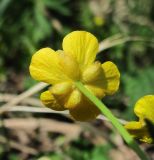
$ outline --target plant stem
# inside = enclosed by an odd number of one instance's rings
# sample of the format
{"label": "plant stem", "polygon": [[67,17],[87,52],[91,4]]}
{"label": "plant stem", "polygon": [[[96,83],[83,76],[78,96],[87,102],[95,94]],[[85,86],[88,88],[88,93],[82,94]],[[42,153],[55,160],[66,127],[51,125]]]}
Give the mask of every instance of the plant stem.
{"label": "plant stem", "polygon": [[127,131],[120,123],[118,120],[106,106],[101,101],[88,90],[87,90],[81,82],[76,82],[75,84],[78,89],[91,101],[98,107],[102,114],[103,114],[110,120],[113,125],[119,132],[128,145],[136,152],[141,159],[142,160],[149,160],[145,152],[143,151],[142,150],[139,146]]}

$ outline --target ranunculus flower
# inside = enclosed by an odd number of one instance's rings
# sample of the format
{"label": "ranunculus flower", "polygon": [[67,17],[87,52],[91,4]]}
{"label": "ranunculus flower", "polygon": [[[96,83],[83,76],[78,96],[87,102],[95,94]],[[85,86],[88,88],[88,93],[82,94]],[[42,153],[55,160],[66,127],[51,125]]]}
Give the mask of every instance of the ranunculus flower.
{"label": "ranunculus flower", "polygon": [[126,129],[131,133],[133,137],[139,139],[139,140],[144,142],[151,143],[153,140],[149,133],[148,129],[146,125],[145,119],[147,119],[153,123],[154,123],[154,95],[147,95],[138,100],[136,104],[135,103],[134,111],[137,116],[138,118],[139,116],[139,121],[134,121],[128,122],[125,126]]}
{"label": "ranunculus flower", "polygon": [[95,36],[88,32],[84,31],[74,31],[64,37],[62,45],[63,50],[54,51],[50,48],[45,48],[41,49],[34,54],[31,61],[30,68],[30,72],[31,76],[35,79],[52,85],[49,89],[41,94],[41,99],[44,105],[50,108],[58,111],[69,110],[70,114],[75,120],[84,121],[91,120],[96,118],[100,112],[99,109],[78,90],[75,85],[74,82],[78,81],[82,82],[87,89],[100,99],[101,99],[106,95],[111,95],[117,91],[119,86],[119,82],[120,74],[115,64],[109,61],[102,64],[98,61],[94,62],[98,49],[99,45],[97,40]]}

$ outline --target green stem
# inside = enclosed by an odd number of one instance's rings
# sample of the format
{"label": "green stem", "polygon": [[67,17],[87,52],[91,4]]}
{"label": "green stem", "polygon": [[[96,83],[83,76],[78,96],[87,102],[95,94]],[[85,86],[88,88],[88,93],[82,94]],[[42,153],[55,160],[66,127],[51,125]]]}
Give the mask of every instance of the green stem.
{"label": "green stem", "polygon": [[87,90],[81,82],[76,82],[75,84],[78,89],[90,100],[98,107],[102,114],[103,114],[110,120],[113,125],[119,132],[128,145],[136,152],[141,159],[142,160],[149,160],[147,156],[144,152],[134,140],[131,136],[127,131],[121,124],[118,120],[104,104],[95,96],[88,90]]}

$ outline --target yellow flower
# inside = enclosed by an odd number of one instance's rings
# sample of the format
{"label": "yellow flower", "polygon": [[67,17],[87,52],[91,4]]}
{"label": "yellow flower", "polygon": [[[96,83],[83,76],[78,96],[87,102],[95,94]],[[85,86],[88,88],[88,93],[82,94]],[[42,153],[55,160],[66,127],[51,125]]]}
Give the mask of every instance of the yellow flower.
{"label": "yellow flower", "polygon": [[139,117],[139,121],[135,121],[129,122],[125,125],[125,128],[132,134],[134,138],[138,138],[139,140],[144,142],[151,143],[153,140],[150,135],[146,126],[145,118],[154,123],[154,95],[147,95],[138,100],[136,104],[135,105],[134,110],[135,114]]}
{"label": "yellow flower", "polygon": [[84,31],[74,31],[64,37],[62,45],[63,50],[55,51],[49,48],[45,48],[41,49],[34,54],[31,61],[30,68],[30,73],[33,78],[37,80],[45,82],[52,85],[49,90],[42,93],[40,97],[44,105],[52,109],[60,111],[68,109],[71,115],[75,120],[84,121],[95,119],[100,112],[95,105],[91,102],[75,87],[74,82],[81,81],[87,89],[100,99],[107,95],[111,95],[117,91],[119,86],[119,80],[120,74],[115,64],[109,61],[102,64],[98,61],[94,62],[98,49],[99,45],[97,40],[95,36],[88,32]]}

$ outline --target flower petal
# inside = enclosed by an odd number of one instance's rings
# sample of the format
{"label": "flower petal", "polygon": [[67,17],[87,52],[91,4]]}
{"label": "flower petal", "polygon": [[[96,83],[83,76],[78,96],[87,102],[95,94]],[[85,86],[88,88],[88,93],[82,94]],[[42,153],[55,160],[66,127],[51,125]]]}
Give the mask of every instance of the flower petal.
{"label": "flower petal", "polygon": [[60,65],[59,64],[59,58],[57,53],[53,50],[49,48],[43,48],[38,51],[33,55],[30,66],[30,73],[33,78],[37,80],[45,82],[51,84],[55,84],[64,81],[69,80],[69,79],[64,73]]}
{"label": "flower petal", "polygon": [[74,119],[78,121],[87,121],[94,120],[100,113],[99,109],[91,102],[85,97],[83,95],[82,100],[75,108],[69,110],[71,115],[73,118]]}
{"label": "flower petal", "polygon": [[103,69],[102,71],[101,63],[96,61],[97,62],[93,63],[90,65],[84,70],[83,69],[82,76],[82,82],[87,84],[94,83],[94,82],[102,79]]}
{"label": "flower petal", "polygon": [[106,94],[111,95],[113,94],[118,90],[120,81],[120,73],[116,65],[113,63],[109,61],[104,63],[103,62],[102,66],[104,74],[104,81],[103,85],[104,91]]}
{"label": "flower petal", "polygon": [[126,123],[125,128],[129,130],[138,130],[142,128],[143,126],[144,125],[140,122],[136,121],[133,121]]}
{"label": "flower petal", "polygon": [[82,77],[82,81],[85,85],[86,83],[85,87],[92,92],[93,92],[94,95],[101,99],[102,98],[105,96],[104,89],[104,82],[106,81],[105,77],[103,73],[103,70],[101,64],[102,63],[96,62],[94,63],[89,66],[83,71]]}
{"label": "flower petal", "polygon": [[40,97],[41,100],[43,104],[47,107],[57,111],[61,111],[65,110],[65,108],[59,104],[51,93],[50,91],[46,91],[42,93]]}
{"label": "flower petal", "polygon": [[139,121],[137,123],[136,121],[128,122],[125,126],[125,127],[134,137],[139,139],[139,140],[144,142],[151,143],[154,141],[152,137],[151,137],[145,122],[144,120],[147,119],[153,122],[154,122],[154,95],[147,95],[138,100],[136,104],[135,105],[134,110],[135,114],[139,117]]}
{"label": "flower petal", "polygon": [[71,109],[75,107],[80,104],[81,100],[82,100],[82,96],[81,92],[77,89],[74,89],[70,95],[68,99],[65,104],[65,108],[70,109]]}
{"label": "flower petal", "polygon": [[105,95],[104,90],[101,86],[89,85],[85,85],[86,88],[91,91],[94,95],[100,99],[102,99]]}
{"label": "flower petal", "polygon": [[75,59],[70,55],[65,54],[64,51],[60,53],[59,56],[59,65],[62,67],[63,71],[70,79],[75,80],[79,80],[80,78],[80,70],[79,65]]}
{"label": "flower petal", "polygon": [[148,119],[153,122],[154,122],[154,95],[148,95],[146,96],[145,96],[140,99],[139,99],[135,105],[134,111],[137,116],[142,120],[144,119]]}
{"label": "flower petal", "polygon": [[50,91],[53,95],[57,101],[57,102],[63,106],[65,107],[63,108],[70,109],[71,109],[77,106],[80,102],[82,97],[81,92],[77,89],[75,89],[73,83],[68,82],[64,82],[62,83],[61,83],[54,85],[50,88]]}
{"label": "flower petal", "polygon": [[84,68],[89,65],[95,60],[96,54],[98,51],[98,49],[99,45],[97,40],[95,36],[88,32],[84,31],[75,31],[68,34],[68,35],[64,37],[62,47],[63,45],[63,49],[65,52],[66,53],[73,56],[77,61],[80,64],[81,68]]}
{"label": "flower petal", "polygon": [[66,103],[69,97],[72,92],[73,89],[72,84],[71,82],[61,82],[63,83],[59,83],[54,85],[50,88],[50,91],[53,95],[59,104],[65,107],[65,103]]}
{"label": "flower petal", "polygon": [[126,123],[125,127],[133,137],[138,139],[143,142],[150,143],[154,142],[153,141],[153,140],[150,135],[147,128],[143,123],[139,121],[140,122],[135,121],[131,121],[131,122]]}
{"label": "flower petal", "polygon": [[83,72],[82,77],[83,84],[84,83],[86,83],[85,87],[91,91],[93,92],[93,94],[99,98],[103,98],[107,93],[109,95],[115,93],[118,89],[120,80],[120,74],[115,64],[109,61],[102,64],[101,64],[98,62],[96,62],[87,67]]}

